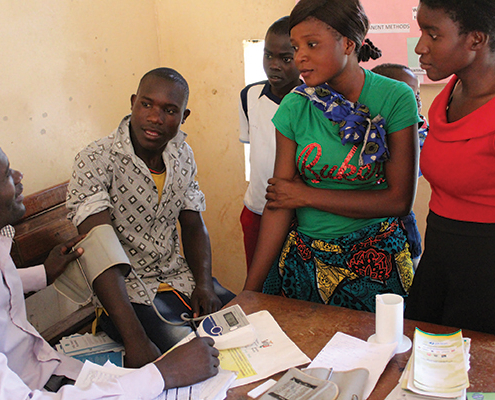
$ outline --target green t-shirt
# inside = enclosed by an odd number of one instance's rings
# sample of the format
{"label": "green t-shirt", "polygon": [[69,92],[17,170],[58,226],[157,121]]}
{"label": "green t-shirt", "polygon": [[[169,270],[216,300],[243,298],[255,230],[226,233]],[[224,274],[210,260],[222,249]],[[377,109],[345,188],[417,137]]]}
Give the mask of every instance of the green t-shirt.
{"label": "green t-shirt", "polygon": [[[318,109],[304,96],[291,92],[283,100],[272,121],[279,132],[297,143],[296,166],[308,185],[318,188],[356,190],[380,190],[387,187],[383,163],[374,163],[359,167],[358,162],[362,145],[359,146],[348,163],[345,170],[339,171],[347,157],[351,156],[352,144],[342,145],[339,133],[339,126],[325,117],[322,111]],[[420,121],[414,94],[411,88],[404,83],[387,78],[365,70],[365,82],[359,99],[360,103],[368,106],[372,119],[379,114],[386,120],[385,127],[387,135],[410,126]],[[385,218],[365,219],[356,219],[325,212],[312,208],[298,208],[296,212],[300,231],[311,237],[325,240],[340,237],[372,224],[386,220]]]}

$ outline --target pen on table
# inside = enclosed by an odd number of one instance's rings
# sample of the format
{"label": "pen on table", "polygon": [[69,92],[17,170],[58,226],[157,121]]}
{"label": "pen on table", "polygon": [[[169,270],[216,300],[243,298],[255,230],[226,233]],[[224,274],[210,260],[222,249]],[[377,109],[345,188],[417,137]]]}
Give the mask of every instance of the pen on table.
{"label": "pen on table", "polygon": [[190,323],[191,327],[196,336],[196,337],[200,337],[199,333],[198,333],[196,325],[194,320],[192,319],[191,318]]}

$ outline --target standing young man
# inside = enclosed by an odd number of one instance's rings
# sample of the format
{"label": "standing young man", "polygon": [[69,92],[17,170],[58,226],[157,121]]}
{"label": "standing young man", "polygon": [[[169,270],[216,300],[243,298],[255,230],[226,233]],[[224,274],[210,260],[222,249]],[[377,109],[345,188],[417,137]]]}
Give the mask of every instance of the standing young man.
{"label": "standing young man", "polygon": [[257,241],[261,217],[266,202],[265,198],[267,182],[273,175],[276,148],[275,141],[275,127],[271,121],[283,97],[295,87],[300,84],[299,73],[294,62],[294,51],[290,43],[289,26],[289,17],[287,16],[279,19],[270,26],[266,34],[264,51],[263,66],[268,80],[248,85],[241,91],[239,108],[240,118],[240,142],[250,144],[250,182],[244,198],[244,207],[240,218],[244,236],[244,242],[248,270],[251,263]]}

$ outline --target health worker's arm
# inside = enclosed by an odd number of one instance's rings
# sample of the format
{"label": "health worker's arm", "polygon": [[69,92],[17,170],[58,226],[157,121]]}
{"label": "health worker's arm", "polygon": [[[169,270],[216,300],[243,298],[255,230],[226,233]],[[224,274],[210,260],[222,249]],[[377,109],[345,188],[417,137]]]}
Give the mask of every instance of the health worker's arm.
{"label": "health worker's arm", "polygon": [[[117,265],[106,270],[95,279],[93,283],[93,288],[101,303],[107,312],[122,338],[125,349],[125,363],[126,367],[136,368],[144,365],[157,359],[161,354],[158,348],[148,337],[132,306],[128,296],[124,279],[125,278],[123,270],[128,270],[128,265],[122,267]],[[106,210],[99,213],[92,215],[84,220],[78,227],[79,232],[85,234],[89,232],[93,227],[104,224],[112,224],[109,212]]]}
{"label": "health worker's arm", "polygon": [[267,189],[267,208],[272,210],[310,207],[335,214],[353,218],[377,218],[407,215],[411,210],[415,197],[418,169],[418,159],[419,149],[418,144],[417,123],[396,132],[387,135],[390,158],[384,165],[388,188],[380,190],[345,190],[323,189],[311,187],[305,184],[300,177],[290,178],[276,176],[268,181],[269,185]]}
{"label": "health worker's arm", "polygon": [[205,315],[217,311],[222,307],[222,303],[214,291],[212,278],[211,259],[211,247],[208,232],[203,220],[200,212],[189,210],[181,210],[179,217],[179,221],[181,228],[181,237],[185,257],[194,277],[196,285],[191,297],[191,300],[194,316]]}
{"label": "health worker's arm", "polygon": [[58,392],[54,393],[41,390],[33,390],[27,386],[17,374],[9,368],[8,361],[5,354],[0,353],[0,391],[2,399],[35,400],[115,400],[126,398],[149,400],[155,399],[163,390],[164,386],[164,381],[158,365],[149,364],[142,368],[120,377],[103,382],[97,382],[84,389],[71,385],[65,385]]}
{"label": "health worker's arm", "polygon": [[[261,220],[260,230],[256,248],[246,281],[243,290],[261,291],[265,280],[272,264],[280,252],[286,237],[289,231],[290,225],[294,217],[294,210],[291,208],[268,208],[265,206]],[[274,172],[274,178],[284,180],[291,181],[297,173],[295,162],[295,157],[297,144],[283,135],[277,129],[276,134],[276,154]]]}
{"label": "health worker's arm", "polygon": [[0,391],[2,399],[37,400],[104,400],[133,399],[151,400],[156,398],[166,389],[187,386],[200,382],[217,374],[219,365],[218,350],[213,347],[214,341],[210,338],[197,338],[171,351],[159,359],[153,364],[148,364],[125,375],[104,381],[94,382],[84,389],[71,385],[65,385],[56,393],[30,389],[15,372],[9,368],[6,354],[0,353]]}

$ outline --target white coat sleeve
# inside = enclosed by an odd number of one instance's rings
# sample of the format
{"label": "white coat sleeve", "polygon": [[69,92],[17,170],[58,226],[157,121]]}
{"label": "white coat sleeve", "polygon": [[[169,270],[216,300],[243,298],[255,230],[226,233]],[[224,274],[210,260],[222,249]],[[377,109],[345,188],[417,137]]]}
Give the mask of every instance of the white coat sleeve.
{"label": "white coat sleeve", "polygon": [[57,393],[53,393],[39,390],[32,390],[7,366],[7,358],[4,353],[0,353],[0,399],[33,400],[97,400],[101,399],[110,400],[151,400],[157,397],[164,389],[164,382],[160,373],[154,364],[149,364],[128,374],[118,378],[109,380],[103,383],[94,384],[83,390],[71,385],[63,386]]}
{"label": "white coat sleeve", "polygon": [[27,293],[35,291],[39,291],[47,286],[46,273],[44,265],[39,265],[34,267],[22,268],[18,268],[17,270],[22,282],[23,290],[24,293]]}

